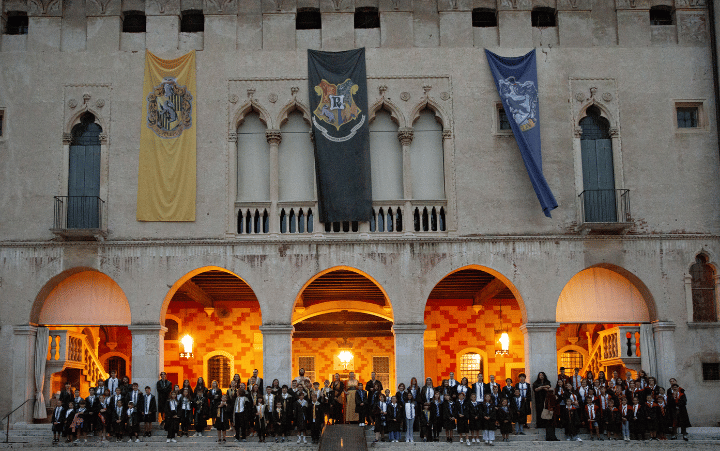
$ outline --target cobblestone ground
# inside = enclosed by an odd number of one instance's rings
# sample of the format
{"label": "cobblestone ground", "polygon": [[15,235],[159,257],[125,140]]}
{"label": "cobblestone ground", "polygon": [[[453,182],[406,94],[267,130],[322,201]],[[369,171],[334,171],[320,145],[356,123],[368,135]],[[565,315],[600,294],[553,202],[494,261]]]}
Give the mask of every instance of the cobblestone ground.
{"label": "cobblestone ground", "polygon": [[[458,442],[457,436],[454,443],[439,442],[435,443],[423,443],[418,441],[414,443],[392,443],[384,442],[372,443],[373,437],[371,431],[367,431],[368,449],[381,451],[461,451],[467,449],[490,449],[494,448],[507,449],[540,450],[569,450],[579,446],[584,450],[659,450],[707,450],[720,451],[720,428],[690,428],[689,433],[689,441],[678,440],[656,441],[633,441],[628,443],[621,441],[591,441],[585,438],[583,442],[546,442],[539,439],[544,437],[544,431],[529,430],[527,436],[519,437],[511,436],[510,442],[496,442],[492,448],[482,443],[477,443],[470,446]],[[225,444],[218,444],[216,431],[208,432],[204,438],[180,438],[177,443],[166,443],[162,431],[156,430],[152,438],[141,438],[141,442],[127,443],[127,436],[123,442],[108,442],[100,443],[96,437],[90,437],[87,443],[67,443],[51,444],[52,436],[48,429],[35,427],[40,425],[33,425],[22,429],[14,429],[10,431],[9,443],[5,443],[5,432],[0,433],[0,449],[81,448],[112,448],[141,449],[147,451],[174,449],[188,449],[208,451],[232,448],[237,450],[258,451],[287,451],[291,450],[306,451],[319,451],[317,445],[296,443],[297,437],[292,437],[290,441],[285,443],[275,443],[272,439],[265,443],[258,443],[256,438],[251,438],[246,442],[235,442],[231,436]],[[332,446],[323,446],[323,451],[361,451],[360,447],[354,446],[346,441],[342,445]],[[416,434],[415,439],[420,440]]]}

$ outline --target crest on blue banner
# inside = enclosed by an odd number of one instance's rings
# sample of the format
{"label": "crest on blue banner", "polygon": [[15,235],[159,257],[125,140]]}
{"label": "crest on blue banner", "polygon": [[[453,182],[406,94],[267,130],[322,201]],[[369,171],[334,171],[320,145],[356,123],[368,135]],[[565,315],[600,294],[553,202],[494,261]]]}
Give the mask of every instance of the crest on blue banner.
{"label": "crest on blue banner", "polygon": [[503,57],[486,50],[486,56],[497,87],[498,92],[520,151],[534,189],[545,215],[550,217],[550,211],[557,208],[557,203],[542,172],[539,105],[538,96],[536,58],[535,50],[519,57]]}

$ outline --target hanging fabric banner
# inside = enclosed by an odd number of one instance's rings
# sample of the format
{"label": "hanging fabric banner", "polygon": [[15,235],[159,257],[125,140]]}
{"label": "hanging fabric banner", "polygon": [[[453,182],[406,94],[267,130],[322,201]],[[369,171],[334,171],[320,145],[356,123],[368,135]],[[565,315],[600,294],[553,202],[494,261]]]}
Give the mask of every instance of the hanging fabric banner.
{"label": "hanging fabric banner", "polygon": [[530,179],[544,213],[547,217],[551,217],[550,211],[557,208],[557,203],[542,172],[541,141],[538,98],[536,58],[535,49],[521,57],[502,57],[485,49],[487,59],[502,103],[518,145]]}
{"label": "hanging fabric banner", "polygon": [[136,217],[138,221],[194,221],[196,206],[196,76],[195,51],[173,60],[163,60],[146,50],[141,126]]}
{"label": "hanging fabric banner", "polygon": [[343,52],[328,52],[308,50],[308,62],[310,105],[312,112],[312,126],[315,150],[316,174],[320,222],[369,221],[372,213],[372,193],[370,163],[367,91],[366,81],[365,52],[362,48]]}

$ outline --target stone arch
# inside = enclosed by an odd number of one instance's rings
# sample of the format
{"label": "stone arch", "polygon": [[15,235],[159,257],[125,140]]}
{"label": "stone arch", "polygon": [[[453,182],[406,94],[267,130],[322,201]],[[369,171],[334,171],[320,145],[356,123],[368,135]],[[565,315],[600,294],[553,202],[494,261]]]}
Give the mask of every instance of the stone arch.
{"label": "stone arch", "polygon": [[263,107],[254,99],[249,99],[237,109],[230,124],[230,133],[236,133],[238,128],[242,125],[246,116],[252,113],[257,113],[261,121],[265,124],[267,129],[273,129],[273,125],[271,116],[267,110]]}
{"label": "stone arch", "polygon": [[[85,113],[89,113],[93,115],[95,119],[94,122],[100,126],[104,135],[107,135],[110,126],[100,113],[95,109],[90,107],[89,104],[84,104],[73,114],[67,122],[63,131],[66,134],[71,134],[73,127],[81,122],[81,118]],[[101,137],[101,143],[103,140]]]}
{"label": "stone arch", "polygon": [[[289,323],[294,324],[302,320],[298,318],[306,319],[320,314],[334,311],[345,310],[358,311],[380,317],[394,322],[394,317],[391,300],[383,286],[372,276],[365,271],[349,266],[339,265],[328,268],[317,273],[308,280],[298,289],[293,306]],[[388,311],[384,309],[382,313],[376,309],[371,308],[361,309],[360,305],[353,305],[354,308],[342,308],[331,306],[330,309],[309,309],[308,313],[303,312],[295,316],[296,307],[301,300],[303,293],[308,286],[317,279],[322,276],[337,270],[346,270],[354,272],[366,278],[376,285],[383,294],[387,302]],[[351,303],[344,302],[343,304],[349,307]],[[358,304],[362,302],[358,300]]]}
{"label": "stone arch", "polygon": [[[111,325],[131,325],[131,312],[128,300],[122,288],[109,275],[88,267],[75,267],[62,272],[49,280],[38,292],[32,306],[30,316],[30,323],[39,324],[88,325],[98,324],[96,320],[82,321],[84,312],[97,311],[98,306],[109,309],[110,316],[105,316],[102,324]],[[76,309],[68,309],[65,303],[69,297],[81,303]],[[52,322],[47,323],[48,318],[52,318]],[[104,305],[97,302],[105,302]]]}
{"label": "stone arch", "polygon": [[404,115],[399,107],[390,100],[382,97],[373,104],[369,109],[369,118],[368,123],[372,123],[378,111],[383,109],[390,113],[391,118],[399,128],[407,127]]}
{"label": "stone arch", "polygon": [[469,264],[452,270],[443,274],[438,278],[437,273],[433,284],[428,284],[425,288],[425,292],[421,293],[424,300],[422,311],[424,311],[427,304],[430,294],[437,284],[450,275],[459,271],[470,269],[474,269],[485,272],[492,275],[504,283],[507,288],[511,291],[516,301],[521,312],[523,324],[527,323],[527,312],[524,300],[514,283],[503,274],[495,269],[477,264]]}
{"label": "stone arch", "polygon": [[[164,299],[160,310],[159,321],[160,324],[164,324],[166,316],[167,310],[174,295],[182,285],[196,275],[212,270],[221,271],[232,275],[236,277],[246,284],[255,294],[255,291],[247,281],[233,272],[224,268],[217,266],[203,266],[186,273],[173,284],[168,291]],[[262,306],[260,305],[261,314],[262,316]]]}
{"label": "stone arch", "polygon": [[720,266],[718,263],[718,259],[716,254],[705,246],[704,246],[697,251],[691,254],[691,259],[687,260],[686,258],[686,264],[685,266],[686,270],[686,274],[690,275],[690,268],[695,264],[697,256],[701,254],[705,255],[707,258],[707,263],[715,270],[717,275]]}
{"label": "stone arch", "polygon": [[611,135],[614,129],[617,132],[618,128],[617,120],[607,106],[600,102],[597,102],[594,97],[593,97],[580,107],[578,114],[577,121],[574,125],[578,131],[578,134],[582,134],[582,132],[579,125],[582,120],[583,119],[588,116],[587,112],[588,108],[593,106],[597,107],[600,111],[602,117],[608,120],[610,127]]}
{"label": "stone arch", "polygon": [[295,97],[283,107],[278,115],[276,120],[277,128],[281,128],[287,121],[290,114],[295,111],[299,111],[308,125],[311,125],[311,113],[310,108],[296,98]]}
{"label": "stone arch", "polygon": [[[590,266],[573,275],[564,286],[558,298],[556,309],[556,321],[562,323],[611,323],[650,322],[658,319],[656,303],[650,291],[638,276],[624,268],[613,264],[603,263]],[[592,281],[601,278],[605,286],[603,290],[583,294],[582,309],[578,309],[577,290],[591,286],[595,286]],[[614,306],[623,305],[626,309],[622,312],[618,308],[601,310],[606,303],[611,302],[610,294],[615,301],[620,291],[631,304],[626,303],[614,304]],[[595,296],[595,300],[591,302],[586,301],[589,295]],[[582,312],[584,316],[580,316],[578,312]],[[591,314],[589,309],[595,309]]]}
{"label": "stone arch", "polygon": [[409,117],[408,123],[412,127],[419,118],[422,111],[427,108],[434,112],[436,121],[441,125],[444,131],[452,129],[448,114],[444,110],[440,104],[436,102],[431,96],[425,96],[413,109]]}

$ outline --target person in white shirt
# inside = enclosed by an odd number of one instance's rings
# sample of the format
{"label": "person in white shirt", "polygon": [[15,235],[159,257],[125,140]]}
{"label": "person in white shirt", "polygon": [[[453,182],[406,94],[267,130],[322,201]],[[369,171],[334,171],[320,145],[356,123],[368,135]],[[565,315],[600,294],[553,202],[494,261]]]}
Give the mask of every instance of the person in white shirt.
{"label": "person in white shirt", "polygon": [[414,427],[414,423],[416,416],[416,403],[413,397],[411,392],[407,392],[407,400],[404,406],[405,417],[407,426],[405,436],[406,434],[406,442],[414,442],[413,431]]}
{"label": "person in white shirt", "polygon": [[116,375],[116,371],[111,371],[111,375],[109,379],[106,382],[107,389],[109,389],[111,394],[115,393],[116,387],[117,389],[119,385],[119,381]]}

